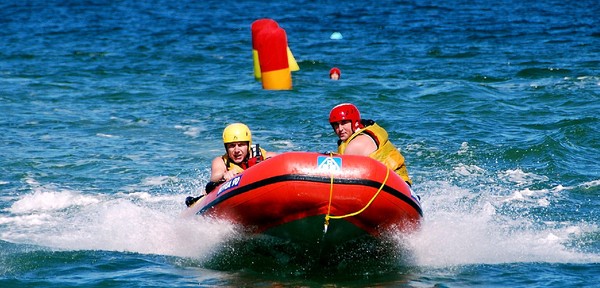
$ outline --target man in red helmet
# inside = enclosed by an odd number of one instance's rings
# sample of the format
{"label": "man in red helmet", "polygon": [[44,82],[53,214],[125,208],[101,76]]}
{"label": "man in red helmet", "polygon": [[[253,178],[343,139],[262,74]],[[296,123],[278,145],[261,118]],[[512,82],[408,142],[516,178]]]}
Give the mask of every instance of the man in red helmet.
{"label": "man in red helmet", "polygon": [[411,186],[412,182],[408,174],[404,158],[398,149],[389,140],[387,131],[381,127],[372,120],[361,119],[360,113],[358,109],[355,105],[348,103],[344,103],[336,106],[330,111],[329,121],[334,131],[339,138],[338,143],[338,153],[343,154],[368,156],[381,162],[400,176]]}

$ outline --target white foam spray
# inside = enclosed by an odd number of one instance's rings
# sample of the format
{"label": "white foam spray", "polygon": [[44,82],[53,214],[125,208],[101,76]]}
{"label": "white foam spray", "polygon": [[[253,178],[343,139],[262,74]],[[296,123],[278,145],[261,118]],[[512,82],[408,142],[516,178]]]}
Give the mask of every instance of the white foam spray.
{"label": "white foam spray", "polygon": [[[508,189],[495,185],[488,186],[475,192],[455,186],[447,182],[423,183],[422,188],[427,191],[422,196],[425,217],[420,230],[407,238],[399,234],[397,238],[412,250],[419,266],[443,267],[458,265],[511,263],[524,262],[575,263],[597,263],[600,259],[600,255],[583,252],[569,245],[570,241],[587,233],[597,233],[598,227],[593,223],[580,222],[572,223],[551,221],[529,212],[534,209],[547,207],[549,202],[555,198],[566,188],[559,186],[554,189],[533,190],[529,188],[522,188],[517,184]],[[517,171],[508,171],[501,177],[517,183],[536,181],[540,177],[533,174],[528,174]]]}
{"label": "white foam spray", "polygon": [[[122,251],[199,258],[205,258],[215,250],[214,246],[224,241],[236,233],[231,225],[223,221],[199,217],[184,218],[179,214],[185,209],[184,200],[187,194],[152,194],[145,192],[117,193],[113,195],[95,194],[86,194],[80,191],[68,190],[56,190],[50,187],[39,187],[35,193],[25,195],[16,201],[0,215],[0,225],[4,227],[0,233],[0,239],[11,242],[29,244],[66,250],[93,250]],[[162,183],[158,178],[144,180],[146,185],[151,182]]]}
{"label": "white foam spray", "polygon": [[[178,178],[157,176],[142,180],[138,187],[126,187],[123,192],[112,194],[94,194],[68,189],[59,189],[51,185],[41,185],[32,180],[33,192],[19,197],[0,214],[0,239],[11,242],[37,245],[66,250],[97,250],[133,252],[205,259],[213,253],[219,245],[236,236],[236,230],[227,222],[199,217],[183,217],[179,214],[185,209],[184,200],[190,189]],[[568,246],[568,241],[585,233],[593,233],[599,231],[597,225],[583,221],[575,223],[557,223],[537,218],[530,214],[517,212],[545,206],[551,200],[570,187],[536,190],[518,184],[534,181],[538,176],[517,171],[508,171],[499,177],[516,185],[508,189],[492,185],[482,188],[478,187],[477,192],[442,181],[426,182],[416,186],[416,190],[422,192],[422,203],[425,216],[421,230],[409,236],[398,235],[398,239],[413,252],[417,266],[442,267],[458,265],[524,262],[599,262],[600,255],[580,252]],[[174,183],[169,191],[151,193],[149,188]],[[473,173],[480,174],[480,168],[456,169],[462,175]],[[584,185],[600,185],[590,181]]]}

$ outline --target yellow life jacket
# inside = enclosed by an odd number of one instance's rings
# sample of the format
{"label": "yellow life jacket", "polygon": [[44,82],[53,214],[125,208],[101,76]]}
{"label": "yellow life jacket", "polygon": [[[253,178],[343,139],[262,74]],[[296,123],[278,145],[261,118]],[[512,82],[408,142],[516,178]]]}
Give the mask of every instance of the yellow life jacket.
{"label": "yellow life jacket", "polygon": [[353,139],[362,134],[370,136],[375,142],[378,148],[368,156],[379,161],[395,172],[397,174],[406,182],[410,185],[412,185],[412,181],[409,176],[403,155],[401,153],[389,140],[387,131],[375,123],[358,130],[345,141],[341,142],[338,147],[338,154],[344,154],[347,146]]}
{"label": "yellow life jacket", "polygon": [[[249,158],[257,157],[256,149],[256,145],[252,145],[249,152],[250,152],[244,161],[242,161],[239,165],[232,161],[226,153],[222,156],[222,158],[228,171],[236,171],[240,173],[251,166],[248,162]],[[264,154],[265,156],[267,152],[264,148],[259,148],[261,153],[260,155],[261,159],[258,160],[264,160]]]}

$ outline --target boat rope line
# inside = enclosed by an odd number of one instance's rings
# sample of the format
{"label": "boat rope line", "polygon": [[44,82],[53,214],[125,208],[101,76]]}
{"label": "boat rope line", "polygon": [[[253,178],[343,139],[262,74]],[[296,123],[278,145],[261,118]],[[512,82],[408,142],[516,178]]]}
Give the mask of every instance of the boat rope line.
{"label": "boat rope line", "polygon": [[330,190],[329,201],[327,210],[327,214],[325,216],[325,220],[323,234],[327,233],[328,228],[330,219],[341,219],[358,215],[367,209],[378,196],[384,187],[388,179],[390,169],[386,169],[386,175],[384,180],[379,188],[372,198],[368,202],[364,207],[357,211],[343,215],[335,216],[330,215],[333,195],[334,179],[333,173],[330,174]]}

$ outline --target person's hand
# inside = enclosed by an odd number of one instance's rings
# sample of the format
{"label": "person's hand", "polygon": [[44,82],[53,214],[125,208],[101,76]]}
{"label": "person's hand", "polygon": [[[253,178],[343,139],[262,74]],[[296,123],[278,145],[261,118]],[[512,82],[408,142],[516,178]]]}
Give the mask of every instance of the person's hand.
{"label": "person's hand", "polygon": [[227,171],[223,174],[223,178],[226,182],[227,181],[231,179],[236,176],[236,175],[240,173],[234,170],[229,170],[231,171]]}

